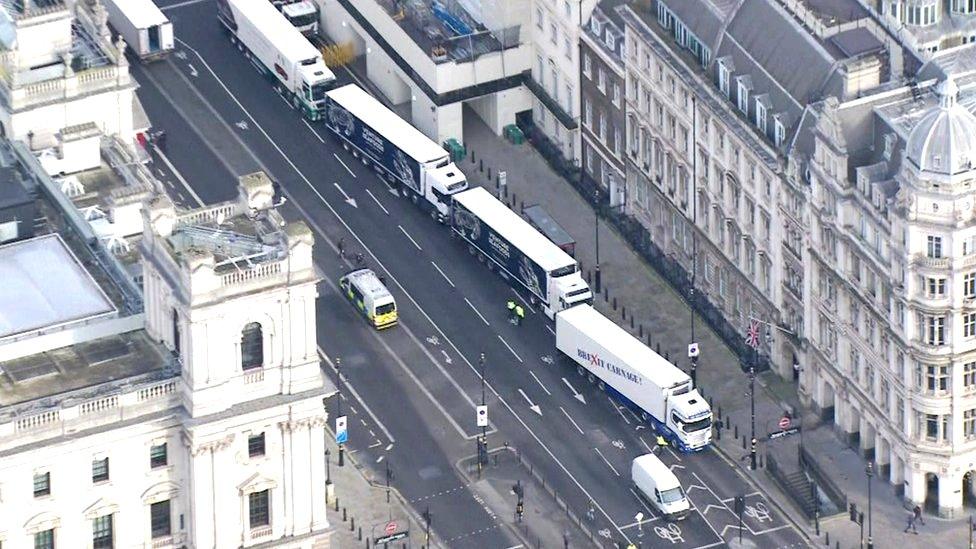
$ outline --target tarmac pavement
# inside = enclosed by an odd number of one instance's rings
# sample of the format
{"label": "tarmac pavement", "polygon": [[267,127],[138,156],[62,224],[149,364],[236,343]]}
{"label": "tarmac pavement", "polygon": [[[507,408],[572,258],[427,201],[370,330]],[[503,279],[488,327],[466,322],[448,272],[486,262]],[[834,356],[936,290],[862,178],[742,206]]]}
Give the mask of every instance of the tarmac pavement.
{"label": "tarmac pavement", "polygon": [[[778,463],[794,464],[799,436],[766,441],[767,434],[778,430],[777,423],[787,409],[798,413],[801,408],[794,384],[769,371],[756,376],[755,424],[760,470],[750,472],[748,443],[751,427],[748,375],[742,372],[739,359],[698,316],[695,329],[701,352],[697,368],[698,385],[725,422],[727,415],[731,428],[722,432],[714,448],[771,497],[773,505],[804,531],[814,546],[824,546],[828,531],[830,547],[860,547],[860,527],[848,520],[847,510],[821,521],[820,535],[762,466],[769,452],[779,457]],[[464,108],[464,142],[470,155],[459,164],[472,182],[494,190],[499,169],[506,172],[508,195],[503,198],[517,211],[524,206],[540,203],[576,241],[576,256],[588,276],[596,265],[594,210],[570,184],[553,171],[530,144],[514,145],[493,134],[471,109]],[[686,370],[690,367],[685,353],[690,339],[691,310],[682,297],[607,224],[601,220],[599,230],[600,265],[603,286],[608,289],[608,297],[598,296],[594,305],[608,316],[637,335],[640,327],[651,346]],[[968,524],[965,519],[950,521],[927,515],[917,535],[902,533],[909,513],[891,485],[875,476],[872,487],[873,542],[876,547],[917,547],[937,540],[946,547],[968,547]],[[814,454],[824,470],[835,472],[837,483],[852,502],[867,515],[868,502],[864,460],[833,432],[832,425],[822,425],[813,414],[803,414],[804,446]],[[735,535],[725,537],[731,546],[754,547],[747,536],[741,545]]]}

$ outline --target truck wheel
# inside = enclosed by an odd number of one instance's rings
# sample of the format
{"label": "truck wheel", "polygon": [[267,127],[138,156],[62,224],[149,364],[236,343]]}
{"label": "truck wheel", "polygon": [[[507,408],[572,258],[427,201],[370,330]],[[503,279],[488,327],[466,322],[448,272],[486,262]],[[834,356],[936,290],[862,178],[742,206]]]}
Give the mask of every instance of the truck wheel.
{"label": "truck wheel", "polygon": [[647,413],[645,411],[641,411],[640,417],[646,424],[649,420]]}
{"label": "truck wheel", "polygon": [[436,222],[438,221],[438,214],[437,210],[431,210],[430,215],[431,219]]}
{"label": "truck wheel", "polygon": [[297,95],[293,97],[292,104],[294,109],[296,110],[300,109],[300,105],[299,100]]}
{"label": "truck wheel", "polygon": [[587,379],[589,383],[593,384],[594,382],[594,377],[591,372],[587,374]]}
{"label": "truck wheel", "polygon": [[605,391],[606,389],[605,383],[602,380],[597,383],[597,387],[602,391]]}
{"label": "truck wheel", "polygon": [[417,194],[413,193],[411,193],[411,199],[412,201],[416,206],[419,202],[419,198]]}
{"label": "truck wheel", "polygon": [[468,247],[468,251],[470,255],[474,255],[475,253],[475,249],[473,246],[469,245]]}
{"label": "truck wheel", "polygon": [[584,376],[585,374],[584,368],[581,366],[577,366],[577,371],[579,376]]}
{"label": "truck wheel", "polygon": [[530,303],[534,306],[538,306],[539,302],[537,297],[533,294],[530,294],[530,298],[529,299]]}
{"label": "truck wheel", "polygon": [[343,142],[343,146],[344,150],[349,151],[350,147],[348,143],[347,142]]}

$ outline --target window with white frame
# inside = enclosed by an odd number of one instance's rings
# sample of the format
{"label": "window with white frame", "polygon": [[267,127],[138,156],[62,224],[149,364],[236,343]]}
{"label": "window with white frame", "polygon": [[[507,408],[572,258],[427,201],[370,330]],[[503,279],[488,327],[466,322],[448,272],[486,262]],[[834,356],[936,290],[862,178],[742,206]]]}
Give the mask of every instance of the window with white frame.
{"label": "window with white frame", "polygon": [[570,113],[573,113],[572,104],[573,106],[574,89],[572,85],[566,83],[565,92],[566,92],[565,99],[565,110]]}
{"label": "window with white frame", "polygon": [[946,340],[945,335],[945,317],[933,315],[922,315],[924,340],[928,345],[944,345]]}
{"label": "window with white frame", "polygon": [[972,298],[976,297],[976,272],[965,273],[963,280],[963,293],[966,298]]}
{"label": "window with white frame", "polygon": [[970,440],[976,439],[976,409],[966,409],[963,414],[964,421],[963,430],[964,436],[967,441]]}
{"label": "window with white frame", "polygon": [[565,15],[567,19],[571,18],[572,14],[572,9],[570,4],[568,0],[564,0],[563,4],[564,10]]}
{"label": "window with white frame", "polygon": [[590,21],[590,29],[594,34],[598,35],[598,36],[602,34],[602,26],[600,22],[596,17],[592,17]]}
{"label": "window with white frame", "polygon": [[542,7],[536,6],[536,24],[538,29],[543,30],[544,28],[544,13]]}
{"label": "window with white frame", "polygon": [[748,114],[749,89],[745,81],[740,79],[738,83],[737,92],[738,107],[741,112]]}
{"label": "window with white frame", "polygon": [[976,336],[976,313],[967,313],[963,315],[963,319],[964,337],[971,337]]}
{"label": "window with white frame", "polygon": [[723,60],[719,60],[718,66],[719,80],[719,87],[721,92],[728,98],[730,95],[730,86],[731,72]]}
{"label": "window with white frame", "polygon": [[556,45],[558,42],[558,29],[555,22],[550,22],[550,40],[551,44]]}
{"label": "window with white frame", "polygon": [[927,235],[927,257],[932,258],[942,258],[942,240],[941,236]]}
{"label": "window with white frame", "polygon": [[564,36],[564,54],[567,59],[572,60],[572,47],[570,38],[568,36]]}
{"label": "window with white frame", "polygon": [[583,64],[583,73],[587,78],[591,78],[591,67],[592,61],[590,56],[587,52],[582,54]]}
{"label": "window with white frame", "polygon": [[592,128],[592,104],[588,98],[584,98],[584,125],[588,127]]}
{"label": "window with white frame", "polygon": [[616,47],[616,39],[611,31],[606,33],[605,43],[609,49],[615,51]]}
{"label": "window with white frame", "polygon": [[599,121],[599,135],[600,141],[606,143],[607,135],[607,118],[605,113],[601,111],[598,113]]}
{"label": "window with white frame", "polygon": [[963,383],[965,390],[970,391],[976,389],[976,360],[971,362],[968,362],[963,365]]}
{"label": "window with white frame", "polygon": [[766,133],[766,107],[761,101],[757,100],[756,102],[755,123],[759,130],[764,134]]}
{"label": "window with white frame", "polygon": [[614,129],[614,147],[613,145],[614,154],[619,157],[622,151],[622,136],[619,127],[615,126]]}
{"label": "window with white frame", "polygon": [[598,86],[601,92],[605,94],[606,92],[606,73],[603,67],[601,65],[598,69]]}
{"label": "window with white frame", "polygon": [[538,82],[541,86],[545,86],[545,66],[543,57],[537,54],[536,65],[536,78]]}
{"label": "window with white frame", "polygon": [[781,147],[785,140],[785,128],[781,120],[777,119],[774,122],[774,142],[777,147]]}
{"label": "window with white frame", "polygon": [[613,104],[619,107],[621,104],[621,92],[619,83],[615,80],[613,83]]}

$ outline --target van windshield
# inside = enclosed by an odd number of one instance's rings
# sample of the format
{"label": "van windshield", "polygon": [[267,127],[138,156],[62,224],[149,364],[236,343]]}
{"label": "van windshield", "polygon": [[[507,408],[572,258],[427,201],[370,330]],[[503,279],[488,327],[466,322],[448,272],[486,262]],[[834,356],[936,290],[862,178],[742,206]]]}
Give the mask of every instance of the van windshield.
{"label": "van windshield", "polygon": [[386,304],[378,305],[376,308],[376,315],[382,315],[387,314],[395,310],[395,303],[388,303]]}
{"label": "van windshield", "polygon": [[673,503],[679,502],[686,498],[681,487],[676,487],[671,489],[660,492],[660,496],[662,503],[668,504]]}

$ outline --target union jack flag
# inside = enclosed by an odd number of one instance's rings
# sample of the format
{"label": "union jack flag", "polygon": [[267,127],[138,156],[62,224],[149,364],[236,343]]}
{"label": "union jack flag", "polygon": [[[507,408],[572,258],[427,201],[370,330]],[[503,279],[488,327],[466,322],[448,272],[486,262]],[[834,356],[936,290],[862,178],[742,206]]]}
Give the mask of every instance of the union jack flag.
{"label": "union jack flag", "polygon": [[747,344],[755,349],[758,349],[760,342],[760,327],[759,322],[752,320],[746,334],[745,341]]}

